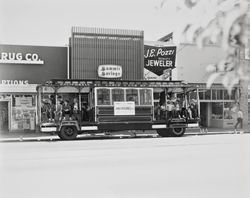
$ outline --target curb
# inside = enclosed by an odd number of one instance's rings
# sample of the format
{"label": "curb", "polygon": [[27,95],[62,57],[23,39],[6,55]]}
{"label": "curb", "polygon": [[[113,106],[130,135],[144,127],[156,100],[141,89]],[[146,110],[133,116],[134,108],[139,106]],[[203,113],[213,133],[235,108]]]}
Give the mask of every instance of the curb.
{"label": "curb", "polygon": [[[129,135],[123,134],[113,135],[97,134],[99,135],[88,134],[84,134],[78,135],[78,139],[83,138],[88,138],[86,139],[93,138],[135,138],[144,138],[148,137],[155,138],[159,137],[157,133],[149,133],[147,134],[139,134]],[[52,135],[54,136],[47,136],[29,137],[23,137],[5,138],[0,138],[0,142],[14,142],[33,141],[51,141],[60,140],[60,138],[56,135]],[[218,132],[209,132],[205,133],[195,132],[188,132],[183,136],[196,135],[210,135],[229,134],[234,134],[234,132],[232,131],[222,131]],[[237,133],[240,134],[246,134],[250,132],[245,132],[243,133]]]}

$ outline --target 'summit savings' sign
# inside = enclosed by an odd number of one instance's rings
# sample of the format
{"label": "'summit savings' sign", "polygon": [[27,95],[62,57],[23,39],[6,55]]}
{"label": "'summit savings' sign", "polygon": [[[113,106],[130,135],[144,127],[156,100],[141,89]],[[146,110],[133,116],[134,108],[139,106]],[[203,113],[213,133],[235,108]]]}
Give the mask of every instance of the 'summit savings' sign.
{"label": "'summit savings' sign", "polygon": [[144,78],[147,80],[166,80],[168,79],[170,75],[170,71],[174,68],[175,68],[176,48],[176,46],[167,46],[159,47],[147,45],[144,45]]}

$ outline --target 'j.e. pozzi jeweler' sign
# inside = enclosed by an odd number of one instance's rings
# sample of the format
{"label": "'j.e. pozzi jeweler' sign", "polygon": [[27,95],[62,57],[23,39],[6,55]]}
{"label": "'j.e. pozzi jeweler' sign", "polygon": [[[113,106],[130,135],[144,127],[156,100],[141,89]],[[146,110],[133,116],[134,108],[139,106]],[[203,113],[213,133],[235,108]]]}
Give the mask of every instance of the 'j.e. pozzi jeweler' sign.
{"label": "'j.e. pozzi jeweler' sign", "polygon": [[158,46],[144,45],[144,78],[147,80],[165,80],[170,77],[170,73],[173,68],[175,68],[176,48],[176,46]]}
{"label": "'j.e. pozzi jeweler' sign", "polygon": [[38,54],[34,53],[21,53],[5,52],[1,52],[0,55],[0,63],[9,64],[44,64],[44,63],[43,59],[42,61]]}

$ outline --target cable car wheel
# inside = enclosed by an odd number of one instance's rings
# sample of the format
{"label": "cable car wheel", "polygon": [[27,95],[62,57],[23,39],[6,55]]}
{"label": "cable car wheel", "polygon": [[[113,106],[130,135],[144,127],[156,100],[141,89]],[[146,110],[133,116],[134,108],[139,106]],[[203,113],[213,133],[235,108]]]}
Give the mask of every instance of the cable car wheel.
{"label": "cable car wheel", "polygon": [[180,137],[184,135],[186,129],[184,128],[171,128],[171,132],[173,137]]}
{"label": "cable car wheel", "polygon": [[72,140],[76,139],[77,135],[77,132],[76,127],[72,126],[63,126],[58,134],[59,137],[63,140]]}
{"label": "cable car wheel", "polygon": [[180,137],[184,135],[186,129],[184,128],[169,128],[167,129],[158,129],[157,132],[159,136],[164,137]]}

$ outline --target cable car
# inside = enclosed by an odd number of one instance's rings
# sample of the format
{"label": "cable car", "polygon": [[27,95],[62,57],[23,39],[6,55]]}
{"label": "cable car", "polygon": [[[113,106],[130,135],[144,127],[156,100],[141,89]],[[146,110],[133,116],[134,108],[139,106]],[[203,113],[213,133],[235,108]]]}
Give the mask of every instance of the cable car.
{"label": "cable car", "polygon": [[[76,139],[78,134],[87,133],[113,132],[127,130],[156,130],[159,135],[163,137],[172,136],[178,137],[183,136],[187,127],[199,127],[199,113],[197,88],[183,83],[180,81],[151,81],[95,80],[89,79],[83,80],[54,79],[46,83],[37,87],[38,95],[38,107],[39,111],[38,118],[41,132],[50,132],[57,133],[62,140],[71,140]],[[193,100],[191,95],[195,96]]]}

